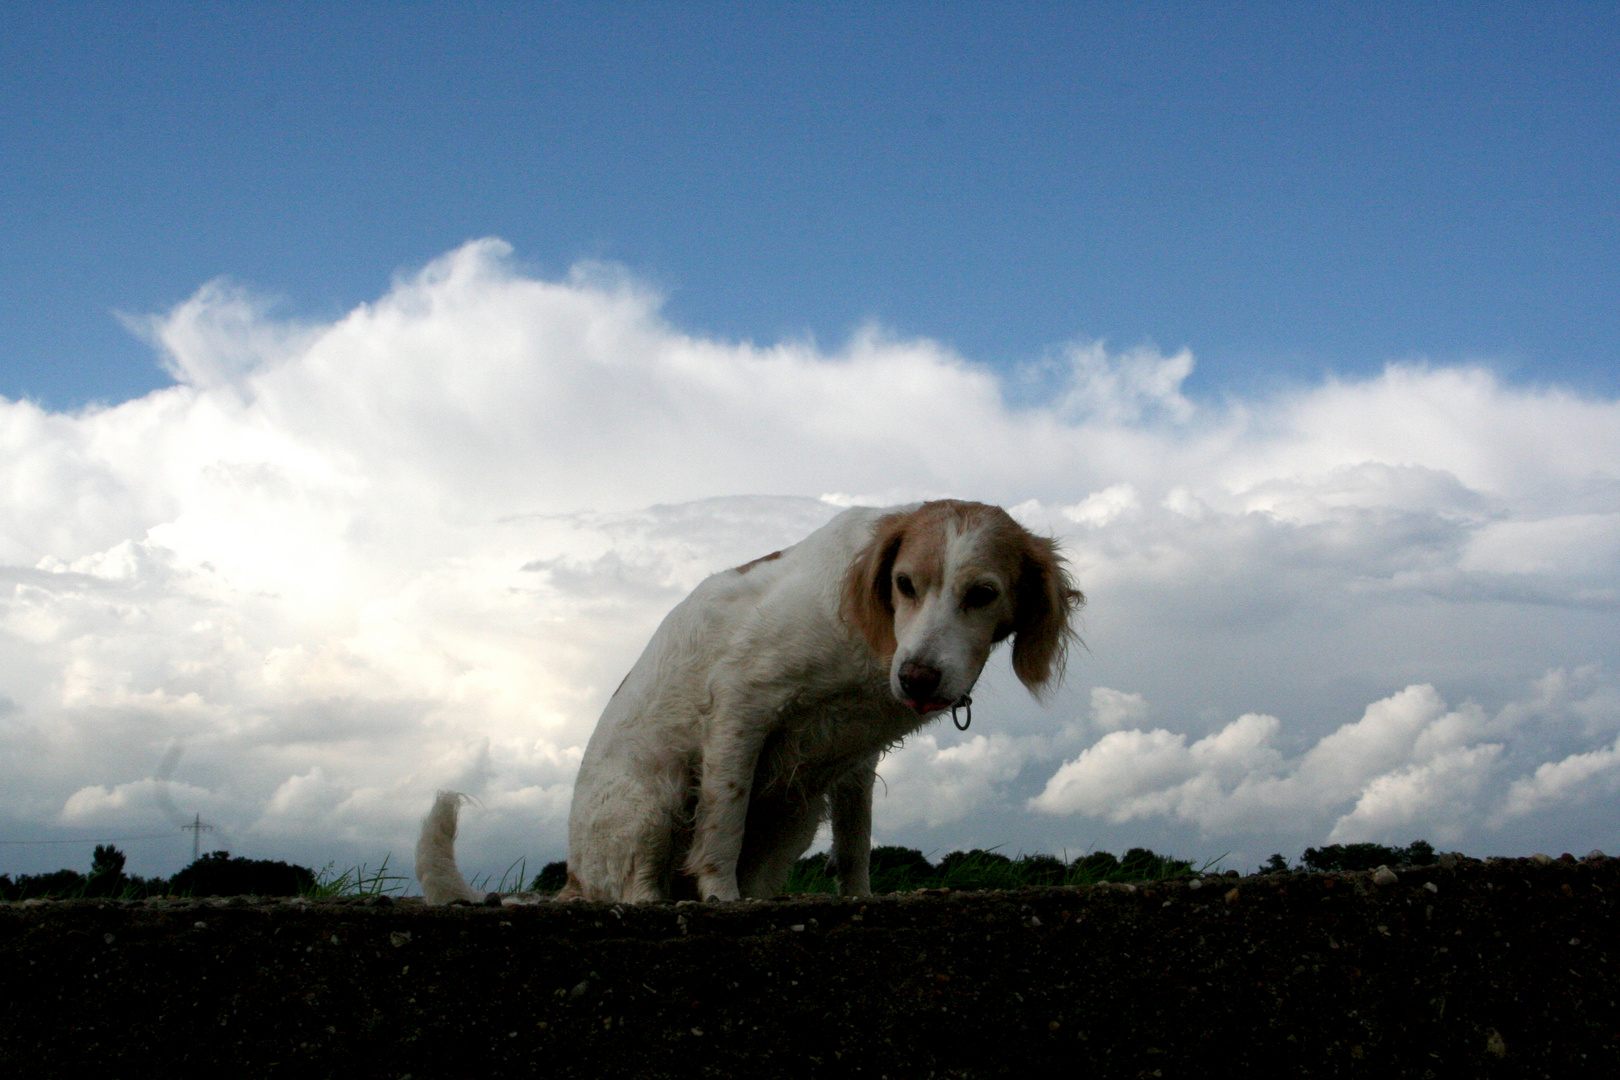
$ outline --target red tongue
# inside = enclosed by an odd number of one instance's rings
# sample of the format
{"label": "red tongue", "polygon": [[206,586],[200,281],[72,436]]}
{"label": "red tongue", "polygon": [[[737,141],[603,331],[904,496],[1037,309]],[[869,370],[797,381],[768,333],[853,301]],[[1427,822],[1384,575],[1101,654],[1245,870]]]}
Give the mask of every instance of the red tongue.
{"label": "red tongue", "polygon": [[949,703],[937,699],[926,702],[908,701],[907,704],[920,715],[943,711],[949,707]]}

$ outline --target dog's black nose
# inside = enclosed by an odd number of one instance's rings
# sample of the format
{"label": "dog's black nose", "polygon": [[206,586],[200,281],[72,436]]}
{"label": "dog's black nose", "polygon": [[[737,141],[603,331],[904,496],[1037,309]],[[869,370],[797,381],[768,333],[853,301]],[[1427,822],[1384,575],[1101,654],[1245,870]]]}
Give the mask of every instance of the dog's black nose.
{"label": "dog's black nose", "polygon": [[901,688],[912,701],[924,702],[931,701],[935,697],[941,681],[941,672],[932,666],[914,661],[905,661],[900,668],[899,679]]}

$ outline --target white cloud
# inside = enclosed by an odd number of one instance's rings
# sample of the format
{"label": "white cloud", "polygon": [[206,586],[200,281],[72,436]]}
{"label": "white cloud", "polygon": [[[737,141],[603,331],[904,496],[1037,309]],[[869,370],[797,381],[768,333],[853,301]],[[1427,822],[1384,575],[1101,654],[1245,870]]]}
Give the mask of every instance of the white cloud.
{"label": "white cloud", "polygon": [[211,810],[219,808],[220,800],[211,792],[187,784],[171,784],[150,778],[140,780],[110,787],[99,785],[86,786],[73,793],[64,803],[58,820],[63,824],[74,826],[116,825],[138,819],[151,826],[163,824],[177,798],[188,805]]}
{"label": "white cloud", "polygon": [[1425,761],[1382,774],[1367,782],[1351,812],[1339,818],[1327,838],[1334,842],[1354,842],[1367,839],[1390,839],[1404,836],[1421,824],[1433,840],[1452,841],[1464,834],[1470,817],[1476,815],[1481,795],[1504,748],[1498,743],[1451,749],[1428,757]]}
{"label": "white cloud", "polygon": [[1095,527],[1104,527],[1127,515],[1139,512],[1141,508],[1139,498],[1133,486],[1127,483],[1120,483],[1091,494],[1075,505],[1061,508],[1060,513],[1071,521],[1083,525]]}
{"label": "white cloud", "polygon": [[1184,348],[1173,356],[1164,356],[1151,347],[1137,347],[1112,356],[1101,343],[1075,343],[1064,351],[1070,368],[1067,388],[1054,403],[1063,414],[1114,423],[1140,421],[1144,415],[1161,414],[1179,423],[1189,420],[1196,409],[1182,393],[1180,388],[1195,366],[1191,351]]}
{"label": "white cloud", "polygon": [[1034,748],[1026,741],[999,734],[977,734],[951,745],[942,745],[938,734],[922,733],[888,755],[878,769],[882,779],[874,791],[874,825],[877,830],[892,835],[910,825],[921,824],[933,828],[954,822],[999,803],[1003,788],[1017,777]]}
{"label": "white cloud", "polygon": [[[1575,578],[1592,578],[1610,587],[1620,575],[1620,513],[1555,516],[1538,520],[1493,522],[1475,531],[1457,564],[1460,570],[1513,575],[1557,575]],[[1620,599],[1609,587],[1604,598],[1613,601]]]}
{"label": "white cloud", "polygon": [[[1066,820],[1097,822],[1102,838],[1165,821],[1217,834],[1329,836],[1443,827],[1477,843],[1584,806],[1563,828],[1588,828],[1617,798],[1607,779],[1620,717],[1612,674],[1620,656],[1620,403],[1504,384],[1483,369],[1391,365],[1380,377],[1210,405],[1185,396],[1192,354],[1072,344],[1047,371],[1044,399],[1014,407],[999,376],[932,343],[865,330],[840,349],[720,342],[668,326],[654,295],[627,278],[593,271],[545,282],[513,270],[499,241],[479,241],[448,255],[330,324],[287,324],[244,290],[215,284],[141,328],[180,382],[136,401],[69,414],[0,399],[0,773],[14,830],[137,817],[168,746],[186,748],[170,787],[180,813],[212,812],[234,840],[321,863],[350,851],[405,850],[434,787],[458,785],[481,797],[466,835],[474,854],[560,854],[570,782],[597,711],[667,609],[706,574],[793,542],[844,506],[950,494],[999,502],[1060,537],[1090,599],[1068,693],[1042,711],[1003,673],[980,693],[970,735],[932,728],[889,761],[879,819],[891,839],[930,829],[938,847],[979,828],[1025,850],[1068,839]],[[1496,804],[1469,777],[1514,785]]]}
{"label": "white cloud", "polygon": [[[1554,806],[1620,791],[1620,744],[1538,765],[1532,774],[1502,784],[1525,759],[1541,752],[1547,735],[1536,727],[1549,720],[1569,727],[1598,700],[1612,705],[1612,684],[1581,700],[1566,672],[1551,672],[1536,683],[1532,698],[1510,703],[1493,717],[1471,702],[1452,710],[1431,685],[1416,685],[1367,706],[1360,720],[1342,725],[1291,759],[1276,746],[1282,723],[1274,717],[1248,713],[1196,742],[1163,728],[1114,730],[1056,769],[1028,808],[1046,814],[1104,817],[1117,823],[1159,816],[1190,822],[1207,834],[1302,832],[1334,842],[1401,840],[1421,832],[1447,842]],[[1593,672],[1574,682],[1592,682]]]}
{"label": "white cloud", "polygon": [[1189,744],[1185,736],[1161,728],[1113,731],[1055,772],[1040,795],[1028,801],[1031,809],[1051,814],[1081,813],[1122,822],[1151,815],[1174,816],[1214,824],[1212,802],[1237,784],[1268,777],[1279,757],[1269,743],[1278,726],[1277,718],[1248,713],[1213,734]]}
{"label": "white cloud", "polygon": [[1146,717],[1148,706],[1143,694],[1118,691],[1107,687],[1098,686],[1091,689],[1091,705],[1090,716],[1093,724],[1105,731],[1112,731],[1140,721]]}
{"label": "white cloud", "polygon": [[1514,780],[1498,816],[1504,819],[1527,815],[1549,807],[1602,795],[1613,796],[1620,787],[1620,739],[1615,744],[1592,751],[1572,754],[1556,762],[1546,762],[1537,767],[1533,775]]}

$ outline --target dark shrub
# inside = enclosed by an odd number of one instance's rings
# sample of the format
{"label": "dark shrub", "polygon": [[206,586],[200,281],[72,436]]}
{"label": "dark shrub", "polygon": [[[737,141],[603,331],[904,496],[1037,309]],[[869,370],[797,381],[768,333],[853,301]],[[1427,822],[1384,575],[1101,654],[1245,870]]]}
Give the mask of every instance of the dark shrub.
{"label": "dark shrub", "polygon": [[1121,877],[1126,879],[1141,880],[1154,877],[1159,864],[1162,860],[1149,848],[1130,848],[1121,859]]}
{"label": "dark shrub", "polygon": [[1074,880],[1078,883],[1091,883],[1110,879],[1120,871],[1120,861],[1108,851],[1097,851],[1076,859],[1072,865]]}
{"label": "dark shrub", "polygon": [[1011,859],[996,852],[975,849],[967,852],[959,851],[951,852],[942,859],[935,874],[934,885],[967,889],[980,888],[1013,888],[1023,883],[1018,880],[1015,865]]}
{"label": "dark shrub", "polygon": [[883,845],[875,847],[870,851],[869,864],[872,873],[903,870],[918,877],[926,878],[934,874],[934,867],[920,850],[896,846]]}
{"label": "dark shrub", "polygon": [[83,895],[95,897],[111,897],[122,896],[134,884],[123,874],[127,856],[114,846],[97,845],[94,850],[92,866]]}
{"label": "dark shrub", "polygon": [[314,891],[316,881],[314,873],[307,868],[279,861],[232,858],[227,852],[219,851],[202,856],[171,879],[170,886],[175,893],[197,897],[246,895],[267,896],[294,896]]}
{"label": "dark shrub", "polygon": [[75,871],[63,869],[52,873],[36,875],[21,875],[13,882],[8,876],[0,878],[0,897],[7,900],[18,900],[49,897],[62,898],[83,896],[87,878]]}
{"label": "dark shrub", "polygon": [[126,855],[114,846],[97,845],[94,850],[90,877],[96,877],[104,875],[122,876],[127,859]]}
{"label": "dark shrub", "polygon": [[1405,848],[1391,847],[1374,843],[1359,843],[1344,845],[1329,845],[1322,848],[1307,848],[1303,856],[1303,866],[1316,871],[1358,871],[1374,869],[1381,865],[1430,865],[1436,858],[1432,845],[1425,840],[1415,840]]}
{"label": "dark shrub", "polygon": [[1014,866],[1020,879],[1027,885],[1054,886],[1065,884],[1068,876],[1068,868],[1060,859],[1048,854],[1036,854],[1019,857]]}
{"label": "dark shrub", "polygon": [[[1101,881],[1154,880],[1186,874],[1192,863],[1160,856],[1145,848],[1131,849],[1123,863],[1109,852],[1093,852],[1066,866],[1059,858],[1043,853],[1023,855],[1015,860],[992,850],[952,851],[935,866],[917,849],[887,846],[872,849],[870,860],[872,891],[877,894],[910,891],[920,888],[991,889],[1088,884]],[[825,893],[837,890],[825,852],[799,859],[782,890],[786,894]]]}
{"label": "dark shrub", "polygon": [[40,875],[20,875],[15,881],[8,875],[0,875],[0,900],[11,901],[35,898],[141,898],[152,895],[164,895],[168,890],[168,883],[163,879],[147,879],[124,874],[126,856],[115,847],[98,845],[95,849],[89,877],[68,869]]}
{"label": "dark shrub", "polygon": [[1138,847],[1129,849],[1121,859],[1121,869],[1122,875],[1134,878],[1147,877],[1159,859],[1152,850]]}
{"label": "dark shrub", "polygon": [[1147,848],[1132,848],[1127,851],[1121,860],[1118,880],[1131,881],[1152,881],[1178,876],[1190,870],[1192,864],[1188,861],[1161,856]]}
{"label": "dark shrub", "polygon": [[931,885],[936,878],[936,869],[918,849],[885,845],[872,848],[869,858],[869,873],[872,891],[878,893],[906,891]]}
{"label": "dark shrub", "polygon": [[567,865],[565,861],[554,861],[544,865],[540,872],[536,875],[529,887],[530,891],[546,893],[554,893],[565,887],[567,880]]}
{"label": "dark shrub", "polygon": [[1372,869],[1380,865],[1397,863],[1399,859],[1394,849],[1374,843],[1356,843],[1345,845],[1334,844],[1318,848],[1307,848],[1303,855],[1303,864],[1310,869],[1320,871],[1355,871]]}

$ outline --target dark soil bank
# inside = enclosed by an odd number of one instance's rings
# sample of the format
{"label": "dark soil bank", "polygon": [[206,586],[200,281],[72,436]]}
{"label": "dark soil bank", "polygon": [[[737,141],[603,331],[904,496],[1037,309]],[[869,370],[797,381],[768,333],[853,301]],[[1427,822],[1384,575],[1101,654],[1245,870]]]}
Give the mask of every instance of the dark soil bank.
{"label": "dark soil bank", "polygon": [[916,894],[859,901],[813,898],[763,903],[424,908],[416,902],[85,901],[0,905],[0,1062],[12,1076],[181,1076],[646,1077],[1211,1076],[1620,1076],[1619,946],[1611,899],[1620,895],[1620,860],[1455,862],[1451,865],[1402,869],[1396,882],[1377,884],[1372,874],[1288,874],[1142,885]]}

